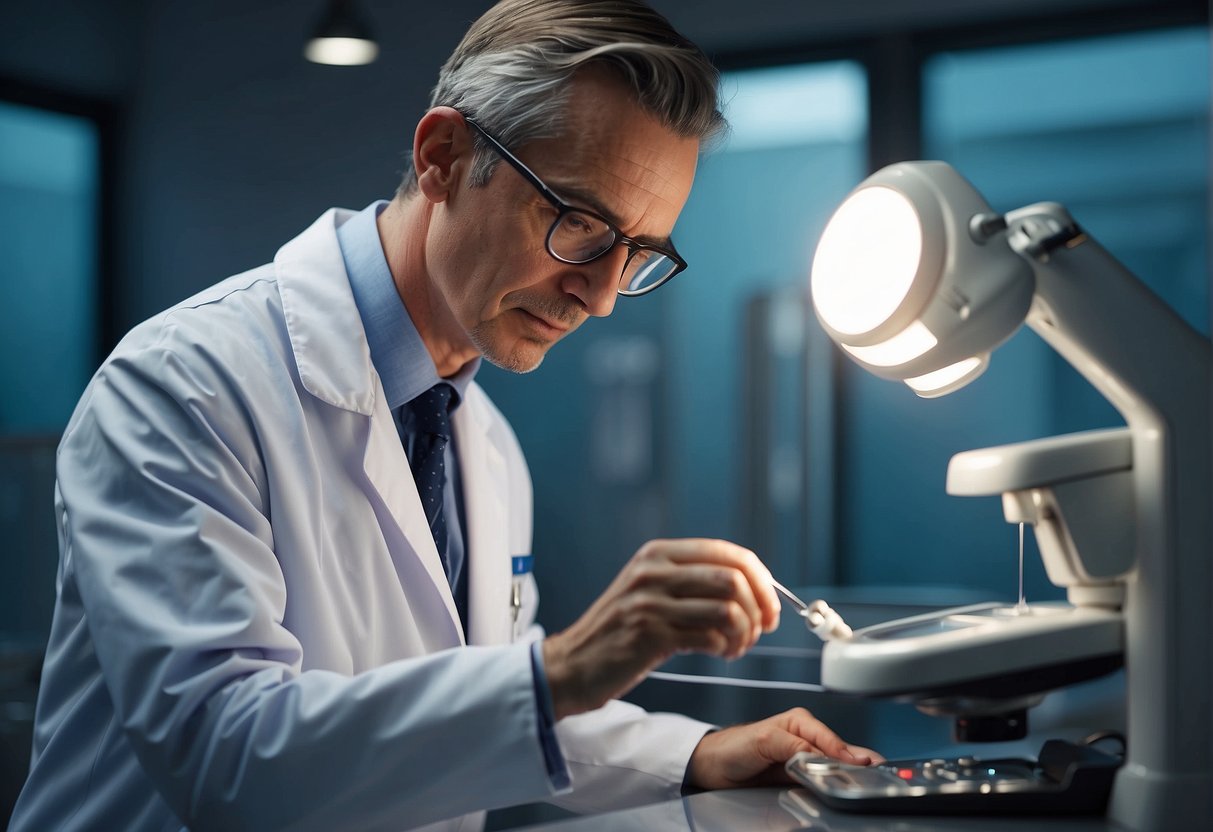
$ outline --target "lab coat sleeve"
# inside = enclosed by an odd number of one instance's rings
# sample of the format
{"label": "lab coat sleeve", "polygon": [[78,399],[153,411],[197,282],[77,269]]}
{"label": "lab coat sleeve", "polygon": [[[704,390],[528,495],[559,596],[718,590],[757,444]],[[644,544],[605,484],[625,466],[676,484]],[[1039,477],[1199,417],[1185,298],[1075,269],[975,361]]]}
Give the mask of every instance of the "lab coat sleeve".
{"label": "lab coat sleeve", "polygon": [[303,668],[301,645],[282,624],[288,597],[268,518],[276,505],[260,466],[256,434],[240,391],[257,379],[232,380],[231,374],[256,372],[217,367],[206,355],[184,357],[160,343],[114,356],[99,372],[65,434],[58,460],[65,565],[77,579],[95,651],[122,730],[165,801],[190,829],[400,829],[498,806],[548,798],[553,794],[539,745],[529,645],[461,648],[395,662],[352,676]]}
{"label": "lab coat sleeve", "polygon": [[[578,813],[610,811],[679,797],[689,758],[703,735],[714,727],[677,714],[651,713],[629,703],[613,700],[597,710],[562,720],[555,725],[556,738],[573,788],[550,801]],[[515,489],[515,497],[526,496],[525,510],[512,511],[510,515],[527,521],[515,551],[530,551],[530,480],[524,457],[511,431],[501,441],[511,452],[516,478],[523,486]],[[527,640],[539,640],[545,631],[535,623],[539,602],[537,585],[530,574],[523,586],[519,628]],[[546,687],[546,678],[538,681]]]}
{"label": "lab coat sleeve", "polygon": [[[651,713],[629,703],[613,700],[595,711],[567,718],[555,724],[555,736],[562,763],[551,772],[558,777],[566,771],[573,788],[548,801],[572,811],[585,814],[615,810],[679,798],[691,754],[704,734],[716,727],[677,714]],[[533,621],[539,604],[535,581],[528,575],[529,588],[524,588],[524,612],[528,626],[524,635],[528,641],[537,642],[545,636],[545,631]],[[537,678],[536,683],[548,687],[541,664],[536,668],[543,678]]]}
{"label": "lab coat sleeve", "polygon": [[678,798],[692,752],[702,738],[713,726],[676,714],[648,712],[632,704],[616,700],[597,710],[565,719],[557,723],[556,731],[573,784],[573,790],[549,801],[573,811],[583,813],[608,811]]}
{"label": "lab coat sleeve", "polygon": [[[560,766],[552,774],[566,773],[573,787],[548,801],[571,811],[584,814],[616,810],[679,798],[692,752],[706,733],[716,727],[678,714],[652,713],[630,703],[614,699],[598,710],[563,719],[555,725],[555,739],[559,746]],[[536,643],[546,632],[533,623],[527,632],[528,639]],[[535,683],[548,687],[541,664],[536,670],[542,675]]]}

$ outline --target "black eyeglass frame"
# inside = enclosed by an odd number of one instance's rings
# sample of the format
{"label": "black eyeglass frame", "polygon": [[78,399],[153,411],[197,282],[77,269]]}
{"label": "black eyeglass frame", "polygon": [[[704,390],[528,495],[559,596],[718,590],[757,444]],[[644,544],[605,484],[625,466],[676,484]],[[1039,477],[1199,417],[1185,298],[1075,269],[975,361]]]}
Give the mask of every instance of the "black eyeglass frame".
{"label": "black eyeglass frame", "polygon": [[[675,268],[659,281],[639,290],[617,289],[618,294],[627,297],[636,297],[650,293],[663,285],[687,268],[687,263],[676,251],[636,240],[622,233],[616,225],[594,211],[570,205],[562,200],[530,169],[491,134],[465,114],[464,121],[484,138],[493,150],[537,190],[559,212],[545,238],[545,247],[548,254],[558,261],[572,265],[582,265],[593,262],[607,255],[620,243],[629,250],[620,275],[621,281],[633,256],[640,250],[655,252],[668,258],[675,264]],[[563,219],[569,212],[586,215],[604,224],[614,235],[612,243],[597,254],[583,260],[569,259],[558,254],[552,249],[551,240]]]}

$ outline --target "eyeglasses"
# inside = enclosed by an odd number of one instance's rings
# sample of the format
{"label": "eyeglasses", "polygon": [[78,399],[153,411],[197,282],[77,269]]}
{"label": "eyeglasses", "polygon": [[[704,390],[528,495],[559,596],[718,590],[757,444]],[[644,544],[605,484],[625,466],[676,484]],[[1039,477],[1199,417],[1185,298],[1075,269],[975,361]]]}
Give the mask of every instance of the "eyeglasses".
{"label": "eyeglasses", "polygon": [[555,260],[574,265],[590,263],[606,255],[617,245],[627,246],[628,254],[621,272],[618,293],[625,296],[637,296],[647,294],[667,282],[686,268],[686,262],[674,250],[643,242],[626,236],[612,223],[596,213],[572,206],[563,201],[536,175],[493,136],[465,115],[465,121],[483,137],[500,157],[508,163],[542,195],[558,212],[546,238],[546,250]]}

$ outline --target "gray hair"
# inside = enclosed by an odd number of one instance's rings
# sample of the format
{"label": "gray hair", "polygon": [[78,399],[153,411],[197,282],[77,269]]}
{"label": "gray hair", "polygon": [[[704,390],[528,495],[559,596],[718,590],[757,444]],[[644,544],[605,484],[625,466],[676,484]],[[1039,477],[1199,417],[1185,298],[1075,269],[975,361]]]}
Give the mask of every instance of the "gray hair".
{"label": "gray hair", "polygon": [[[639,106],[680,137],[709,142],[723,134],[727,127],[719,106],[719,73],[698,47],[675,31],[665,18],[639,0],[501,0],[473,24],[442,69],[429,106],[451,106],[471,118],[512,149],[542,138],[556,138],[562,133],[570,83],[578,71],[591,66],[609,71],[633,92]],[[476,151],[469,182],[474,187],[486,184],[499,158],[475,132]],[[408,153],[408,166],[397,195],[407,196],[417,183]]]}

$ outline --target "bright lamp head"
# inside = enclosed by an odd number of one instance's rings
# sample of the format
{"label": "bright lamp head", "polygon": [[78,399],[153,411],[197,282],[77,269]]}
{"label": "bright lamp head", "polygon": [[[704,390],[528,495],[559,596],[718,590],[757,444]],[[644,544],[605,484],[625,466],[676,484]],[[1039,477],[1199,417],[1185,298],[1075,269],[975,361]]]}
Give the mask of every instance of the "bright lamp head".
{"label": "bright lamp head", "polygon": [[858,190],[839,207],[827,226],[813,264],[811,287],[813,301],[819,313],[835,330],[848,335],[861,335],[873,331],[895,314],[910,291],[920,263],[922,251],[922,229],[913,205],[902,193],[887,187],[874,186]]}
{"label": "bright lamp head", "polygon": [[974,217],[991,215],[990,208],[970,184],[944,162],[909,162],[888,166],[867,179],[842,204],[828,223],[814,258],[810,288],[817,316],[831,338],[862,366],[879,376],[906,381],[920,396],[942,395],[965,385],[983,372],[991,350],[1010,336],[1026,317],[1035,286],[1031,267],[1006,245],[1004,233],[987,238],[969,231]]}

